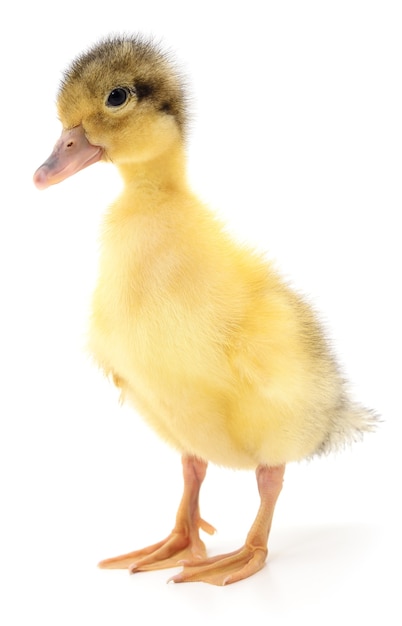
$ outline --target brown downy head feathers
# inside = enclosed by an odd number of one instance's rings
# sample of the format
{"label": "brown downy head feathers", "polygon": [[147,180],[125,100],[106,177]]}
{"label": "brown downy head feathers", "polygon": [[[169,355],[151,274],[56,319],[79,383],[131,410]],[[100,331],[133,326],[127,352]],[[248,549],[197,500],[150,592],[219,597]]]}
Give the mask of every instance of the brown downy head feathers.
{"label": "brown downy head feathers", "polygon": [[[71,109],[72,101],[72,94],[75,85],[79,88],[75,100],[81,99],[83,94],[93,98],[108,98],[113,91],[124,90],[127,97],[135,98],[137,103],[151,105],[158,111],[174,116],[181,133],[184,133],[186,118],[186,99],[183,79],[167,53],[163,51],[153,41],[140,36],[118,36],[105,38],[75,59],[64,75],[58,98],[59,110],[63,113],[66,108]],[[122,92],[117,91],[114,95],[116,103],[124,96]]]}

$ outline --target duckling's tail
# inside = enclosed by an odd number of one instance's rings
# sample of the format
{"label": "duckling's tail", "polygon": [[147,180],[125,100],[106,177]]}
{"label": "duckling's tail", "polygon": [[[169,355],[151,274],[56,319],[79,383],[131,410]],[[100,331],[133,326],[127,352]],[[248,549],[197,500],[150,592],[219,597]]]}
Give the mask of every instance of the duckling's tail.
{"label": "duckling's tail", "polygon": [[330,416],[330,427],[326,437],[315,454],[327,454],[334,451],[342,449],[353,442],[360,441],[365,433],[373,432],[381,421],[377,413],[359,404],[345,399],[334,413]]}

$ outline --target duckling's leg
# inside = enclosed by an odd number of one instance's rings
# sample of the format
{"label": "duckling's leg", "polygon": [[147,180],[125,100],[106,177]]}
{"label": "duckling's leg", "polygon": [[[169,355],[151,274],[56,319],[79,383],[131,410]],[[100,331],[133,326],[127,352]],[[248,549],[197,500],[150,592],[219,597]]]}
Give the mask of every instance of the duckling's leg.
{"label": "duckling's leg", "polygon": [[175,582],[202,581],[217,585],[224,585],[236,582],[250,576],[260,570],[264,565],[267,554],[267,544],[276,502],[282,487],[285,465],[276,467],[258,466],[256,473],[258,487],[261,499],[260,507],[256,518],[247,536],[245,545],[237,551],[207,559],[200,563],[190,562],[186,563],[182,572],[169,580]]}
{"label": "duckling's leg", "polygon": [[210,534],[214,534],[215,530],[210,524],[201,519],[199,509],[199,493],[201,485],[206,473],[207,463],[194,457],[185,456],[182,460],[183,466],[184,490],[181,502],[177,513],[175,526],[172,532],[165,540],[137,551],[101,561],[98,566],[105,569],[123,569],[128,568],[131,573],[141,571],[161,569],[178,566],[180,561],[187,560],[195,561],[206,558],[206,550],[204,544],[199,537],[199,528]]}

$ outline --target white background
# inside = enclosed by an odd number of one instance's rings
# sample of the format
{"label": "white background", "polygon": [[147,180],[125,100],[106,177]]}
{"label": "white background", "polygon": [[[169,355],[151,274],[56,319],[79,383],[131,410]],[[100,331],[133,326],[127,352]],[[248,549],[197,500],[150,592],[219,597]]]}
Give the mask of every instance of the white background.
{"label": "white background", "polygon": [[[0,213],[1,331],[0,458],[1,469],[0,566],[0,622],[8,626],[25,624],[58,625],[162,623],[225,624],[234,619],[271,624],[400,624],[401,365],[400,238],[402,128],[400,3],[383,0],[201,2],[167,1],[89,3],[73,0],[65,4],[39,1],[8,6],[1,18],[1,208]],[[290,466],[274,520],[267,566],[255,577],[223,589],[203,584],[165,585],[173,570],[134,575],[97,570],[97,560],[158,541],[170,532],[181,493],[181,460],[149,431],[131,409],[118,407],[116,390],[94,369],[83,349],[89,298],[96,274],[97,234],[101,212],[119,191],[120,181],[110,166],[99,164],[46,191],[38,192],[31,183],[33,171],[48,155],[60,132],[54,103],[61,72],[76,54],[110,31],[153,34],[172,50],[188,77],[193,116],[188,145],[189,173],[195,190],[227,220],[236,235],[269,252],[281,270],[320,311],[357,399],[381,413],[384,421],[377,433],[338,456]],[[241,546],[259,504],[253,474],[210,468],[202,493],[202,514],[219,532],[205,539],[211,555]]]}

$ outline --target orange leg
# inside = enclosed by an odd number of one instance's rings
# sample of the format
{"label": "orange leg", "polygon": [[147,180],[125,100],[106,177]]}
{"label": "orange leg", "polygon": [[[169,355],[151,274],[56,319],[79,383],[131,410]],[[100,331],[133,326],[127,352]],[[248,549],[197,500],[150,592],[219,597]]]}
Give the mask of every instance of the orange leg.
{"label": "orange leg", "polygon": [[267,544],[276,502],[282,487],[285,465],[271,468],[264,466],[259,466],[256,472],[257,482],[261,500],[257,516],[247,536],[245,545],[237,551],[203,560],[202,562],[186,562],[183,571],[169,580],[176,582],[201,581],[217,585],[224,585],[244,579],[259,571],[264,565],[267,554]]}
{"label": "orange leg", "polygon": [[155,570],[178,566],[180,561],[187,560],[195,561],[205,559],[206,555],[205,547],[199,536],[199,528],[210,534],[214,534],[215,530],[210,524],[201,519],[199,509],[199,491],[206,473],[207,464],[203,461],[194,457],[183,457],[184,493],[177,513],[175,527],[168,537],[160,542],[140,550],[104,560],[99,563],[99,568],[110,569],[127,569],[132,573],[139,571]]}

